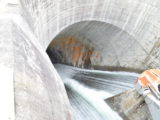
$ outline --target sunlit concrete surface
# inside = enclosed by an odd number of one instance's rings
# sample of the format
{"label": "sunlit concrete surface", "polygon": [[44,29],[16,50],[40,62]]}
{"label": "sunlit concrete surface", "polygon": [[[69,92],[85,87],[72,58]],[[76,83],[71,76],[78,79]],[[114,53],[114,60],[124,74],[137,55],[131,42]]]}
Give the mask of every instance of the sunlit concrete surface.
{"label": "sunlit concrete surface", "polygon": [[[109,98],[105,100],[110,107],[114,110],[118,112],[120,116],[122,116],[124,120],[151,120],[153,119],[150,112],[148,107],[142,95],[141,97],[138,92],[134,89],[130,89],[130,90],[123,92],[120,94],[113,97]],[[153,110],[152,110],[152,111],[156,112]],[[154,108],[155,110],[155,107]]]}

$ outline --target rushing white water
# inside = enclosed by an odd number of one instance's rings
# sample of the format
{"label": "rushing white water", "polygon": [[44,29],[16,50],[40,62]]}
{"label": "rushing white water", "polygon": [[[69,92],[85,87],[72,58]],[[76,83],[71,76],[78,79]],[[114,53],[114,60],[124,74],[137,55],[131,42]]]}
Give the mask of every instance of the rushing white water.
{"label": "rushing white water", "polygon": [[138,74],[134,73],[124,72],[112,72],[106,71],[90,70],[82,69],[65,65],[57,64],[55,66],[57,70],[65,84],[68,96],[70,100],[73,110],[75,118],[75,120],[121,120],[122,118],[107,105],[103,100],[107,98],[115,95],[120,93],[133,87],[133,84],[138,75]]}

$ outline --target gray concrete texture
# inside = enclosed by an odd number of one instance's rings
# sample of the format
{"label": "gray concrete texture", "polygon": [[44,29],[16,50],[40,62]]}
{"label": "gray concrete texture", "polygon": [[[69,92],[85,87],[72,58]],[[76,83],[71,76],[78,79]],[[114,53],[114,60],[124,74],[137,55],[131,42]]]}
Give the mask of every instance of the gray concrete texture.
{"label": "gray concrete texture", "polygon": [[[2,77],[0,91],[3,91],[1,95],[0,103],[4,107],[0,107],[0,112],[6,110],[6,114],[0,114],[0,119],[4,120],[8,119],[25,120],[72,120],[71,110],[64,86],[59,76],[50,61],[45,51],[50,43],[58,34],[69,26],[76,23],[84,21],[96,21],[95,26],[88,22],[88,33],[86,29],[81,33],[85,38],[89,37],[88,39],[98,46],[97,49],[102,53],[102,61],[98,63],[101,66],[116,66],[140,69],[155,68],[159,68],[160,58],[159,60],[160,48],[160,28],[160,1],[158,0],[115,0],[19,0],[1,0],[0,3],[0,56],[0,71],[1,69],[0,77]],[[103,27],[100,22],[103,22],[108,28]],[[101,31],[97,30],[93,27],[100,27]],[[111,30],[113,34],[109,32]],[[105,41],[109,43],[108,45]]]}
{"label": "gray concrete texture", "polygon": [[105,100],[108,105],[114,110],[119,113],[119,114],[123,119],[124,120],[153,120],[153,119],[149,111],[149,109],[143,97],[144,96],[141,96],[135,89],[131,89],[127,91],[112,97]]}
{"label": "gray concrete texture", "polygon": [[[82,42],[84,44],[89,48],[93,47],[95,53],[96,52],[100,55],[96,57],[95,56],[94,52],[90,58],[91,66],[103,67],[102,66],[107,68],[108,67],[119,67],[137,69],[137,70],[141,69],[145,69],[149,67],[154,67],[149,65],[148,64],[148,57],[145,57],[152,53],[147,53],[143,46],[139,43],[141,40],[137,41],[134,37],[124,30],[123,30],[118,27],[108,23],[97,21],[82,21],[84,22],[79,22],[72,25],[68,27],[58,34],[51,44],[50,43],[49,50],[50,48],[52,52],[53,51],[55,47],[56,47],[63,42],[62,39],[64,39],[64,41],[67,41],[69,36],[70,37],[76,41]],[[68,55],[73,54],[74,57],[74,53],[69,53],[70,54],[67,53],[66,57],[64,57],[64,59],[68,60],[62,63],[71,63]],[[83,60],[81,60],[80,56],[78,61],[77,59],[77,61],[78,65],[72,64],[79,67],[84,66],[80,64],[84,64]],[[66,55],[66,49],[62,48],[61,50],[63,54],[64,51]],[[56,41],[61,41],[60,43],[54,46],[55,42]],[[78,47],[78,42],[74,45]],[[72,46],[69,43],[68,47],[68,48]],[[77,49],[72,49],[73,52]],[[83,51],[87,52],[87,49]],[[75,54],[78,54],[78,50]],[[80,43],[79,46],[81,46]]]}

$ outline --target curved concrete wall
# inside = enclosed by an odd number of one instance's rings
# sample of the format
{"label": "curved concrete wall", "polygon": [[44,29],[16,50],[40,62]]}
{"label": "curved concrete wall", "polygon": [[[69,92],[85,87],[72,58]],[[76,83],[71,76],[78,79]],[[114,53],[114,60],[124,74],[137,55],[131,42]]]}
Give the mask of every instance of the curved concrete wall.
{"label": "curved concrete wall", "polygon": [[[159,27],[159,22],[160,16],[158,15],[159,11],[160,2],[157,0],[151,1],[153,0],[133,0],[135,1],[127,0],[122,1],[112,0],[89,0],[85,1],[81,0],[71,1],[73,0],[59,1],[55,1],[51,0],[45,1],[35,1],[37,0],[31,1],[25,0],[21,2],[23,9],[26,14],[25,18],[27,19],[34,32],[44,49],[46,49],[48,45],[55,36],[59,34],[59,32],[63,30],[72,24],[82,21],[89,20],[103,21],[104,22],[116,26],[122,30],[126,32],[135,39],[136,44],[142,47],[140,47],[131,49],[129,56],[126,55],[125,59],[120,61],[120,67],[132,67],[140,69],[143,69],[155,67],[159,67],[159,60],[158,56],[159,52],[159,38],[160,34]],[[121,50],[121,47],[117,51]],[[139,51],[143,51],[139,53]],[[133,44],[135,43],[130,43]]]}
{"label": "curved concrete wall", "polygon": [[145,67],[147,53],[146,52],[136,39],[125,31],[124,31],[116,26],[103,22],[95,21],[84,21],[82,22],[76,23],[68,27],[58,34],[54,39],[49,46],[48,51],[48,53],[53,63],[59,62],[60,63],[69,64],[80,67],[87,67],[91,66],[95,68],[118,68],[123,67],[124,71],[124,68],[141,69]]}
{"label": "curved concrete wall", "polygon": [[[45,51],[52,40],[60,32],[72,24],[82,21],[89,20],[103,21],[104,22],[116,26],[127,33],[135,39],[135,40],[143,50],[144,54],[142,54],[143,62],[140,61],[138,67],[136,64],[136,68],[144,68],[159,67],[159,52],[160,20],[159,11],[160,1],[158,0],[125,0],[121,1],[113,0],[40,0],[20,0],[22,1],[14,0],[2,0],[0,3],[1,9],[0,13],[1,15],[0,20],[1,26],[0,33],[0,46],[1,50],[0,52],[3,57],[1,57],[0,67],[1,71],[0,77],[4,79],[0,84],[2,86],[0,91],[7,91],[6,94],[2,93],[0,101],[1,105],[0,111],[9,110],[8,114],[0,114],[1,119],[11,119],[15,117],[18,120],[52,120],[69,120],[72,118],[70,112],[70,107],[63,84],[61,80],[52,65]],[[130,67],[135,67],[136,61],[134,61]],[[126,59],[126,64],[133,59]]]}

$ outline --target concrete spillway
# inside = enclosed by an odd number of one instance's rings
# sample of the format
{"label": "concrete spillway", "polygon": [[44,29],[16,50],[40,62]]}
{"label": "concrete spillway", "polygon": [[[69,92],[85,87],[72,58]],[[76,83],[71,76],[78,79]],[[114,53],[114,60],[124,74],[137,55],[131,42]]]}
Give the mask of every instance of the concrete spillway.
{"label": "concrete spillway", "polygon": [[[63,82],[57,73],[48,56],[46,53],[48,46],[58,55],[62,55],[61,63],[63,63],[84,68],[109,69],[116,69],[136,71],[141,71],[150,68],[159,68],[160,64],[160,60],[159,56],[160,52],[160,28],[160,19],[159,12],[160,0],[125,0],[121,1],[113,0],[47,0],[1,0],[0,3],[0,70],[0,107],[0,119],[4,120],[8,119],[25,120],[71,120],[73,115],[72,114],[70,105]],[[83,48],[90,48],[86,50],[87,56],[83,54],[83,51],[79,52],[80,51],[78,47],[70,47],[73,53],[69,53],[68,45],[74,45],[67,43],[67,47],[59,47],[57,51],[51,41],[61,41],[60,43],[56,42],[57,45],[66,45],[64,40],[68,41],[72,40],[75,46],[79,45]],[[75,55],[72,48],[78,52],[79,56]],[[60,59],[58,56],[54,57],[55,62]]]}
{"label": "concrete spillway", "polygon": [[[70,102],[72,106],[74,115],[73,115],[75,120],[88,120],[92,119],[99,120],[122,120],[121,116],[119,116],[116,112],[112,110],[106,102],[105,104],[105,99],[107,99],[125,91],[129,89],[133,88],[134,84],[133,84],[138,75],[139,74],[124,72],[113,72],[103,71],[91,70],[81,69],[64,65],[56,64],[55,66],[59,74],[64,82]],[[144,120],[149,116],[149,115],[145,113],[147,110],[141,112],[146,117],[140,117]],[[139,118],[140,116],[136,114],[136,118]],[[135,106],[131,104],[127,106]],[[131,114],[130,116],[126,116],[130,118]]]}

